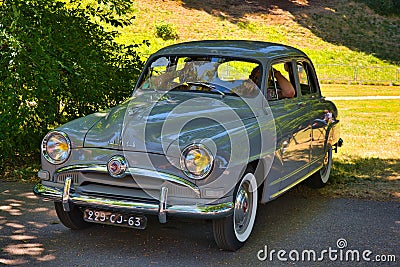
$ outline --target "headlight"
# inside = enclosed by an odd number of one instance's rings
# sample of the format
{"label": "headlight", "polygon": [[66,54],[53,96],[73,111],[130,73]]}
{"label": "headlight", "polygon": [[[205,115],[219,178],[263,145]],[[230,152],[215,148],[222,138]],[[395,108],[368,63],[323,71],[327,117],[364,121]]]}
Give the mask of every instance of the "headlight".
{"label": "headlight", "polygon": [[60,164],[64,162],[68,159],[70,152],[71,146],[70,141],[67,135],[62,132],[55,131],[48,133],[45,137],[42,142],[42,152],[45,159],[51,163],[56,164]]}
{"label": "headlight", "polygon": [[207,176],[210,172],[212,168],[214,159],[212,155],[209,151],[204,145],[198,144],[194,144],[185,148],[182,153],[181,160],[181,167],[185,174],[189,177],[195,179],[201,179]]}

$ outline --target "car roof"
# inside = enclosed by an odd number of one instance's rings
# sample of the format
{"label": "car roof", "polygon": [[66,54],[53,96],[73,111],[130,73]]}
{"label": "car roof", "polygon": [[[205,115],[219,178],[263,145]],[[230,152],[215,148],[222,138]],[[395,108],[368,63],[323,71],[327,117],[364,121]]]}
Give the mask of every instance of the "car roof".
{"label": "car roof", "polygon": [[179,55],[183,56],[198,55],[225,57],[233,57],[250,59],[257,61],[267,61],[278,58],[287,57],[304,57],[308,58],[305,53],[295,48],[280,44],[268,42],[239,40],[211,40],[209,41],[197,41],[181,43],[169,46],[161,49],[150,57],[152,58],[164,55]]}

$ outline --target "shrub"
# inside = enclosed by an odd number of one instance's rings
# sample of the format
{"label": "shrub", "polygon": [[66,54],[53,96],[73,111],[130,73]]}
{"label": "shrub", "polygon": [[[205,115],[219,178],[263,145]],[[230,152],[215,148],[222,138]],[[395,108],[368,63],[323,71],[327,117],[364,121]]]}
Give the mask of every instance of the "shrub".
{"label": "shrub", "polygon": [[[6,0],[0,5],[0,88],[0,166],[20,156],[38,155],[42,137],[51,129],[72,119],[115,105],[131,94],[133,87],[142,67],[142,63],[135,51],[136,44],[128,46],[117,44],[114,40],[116,32],[108,32],[101,26],[93,22],[93,16],[97,13],[99,17],[117,26],[123,26],[129,22],[114,17],[100,8],[95,9],[90,7],[72,6],[75,2],[65,3],[54,0],[34,0],[30,1]],[[110,0],[108,7],[122,3],[125,9],[129,0]],[[123,10],[114,8],[119,12]]]}
{"label": "shrub", "polygon": [[172,24],[165,22],[161,22],[155,26],[156,28],[156,36],[163,39],[163,40],[167,40],[178,39],[178,35],[176,29]]}

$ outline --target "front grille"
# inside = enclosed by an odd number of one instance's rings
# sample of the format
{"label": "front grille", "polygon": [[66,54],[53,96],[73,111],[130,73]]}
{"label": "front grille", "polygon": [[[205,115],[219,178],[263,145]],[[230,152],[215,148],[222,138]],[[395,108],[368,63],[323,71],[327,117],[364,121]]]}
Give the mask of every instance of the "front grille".
{"label": "front grille", "polygon": [[54,182],[61,184],[64,184],[68,177],[72,179],[74,188],[81,190],[83,194],[94,196],[94,195],[106,197],[110,197],[115,199],[122,198],[158,199],[160,195],[160,190],[162,186],[168,187],[168,196],[172,197],[187,198],[198,198],[199,196],[191,188],[171,182],[151,177],[141,176],[134,176],[128,175],[122,178],[112,178],[108,173],[98,172],[66,171],[64,172],[56,173],[54,176]]}
{"label": "front grille", "polygon": [[74,184],[79,184],[79,172],[68,172],[66,173],[61,173],[57,175],[56,176],[55,178],[57,183],[64,183],[66,179],[66,178],[71,177]]}
{"label": "front grille", "polygon": [[191,189],[187,187],[177,185],[173,183],[167,182],[166,182],[162,185],[165,186],[168,188],[168,196],[181,197],[191,198],[195,198],[197,197],[194,191]]}
{"label": "front grille", "polygon": [[154,204],[158,205],[159,204],[159,200],[151,197],[149,195],[149,198],[134,197],[130,196],[119,195],[104,193],[92,192],[80,191],[83,195],[88,196],[100,198],[113,199],[117,201],[118,200],[123,200],[134,201],[147,204]]}
{"label": "front grille", "polygon": [[107,185],[92,183],[86,183],[80,186],[78,190],[81,194],[89,196],[104,198],[109,198],[119,200],[129,200],[133,201],[134,200],[139,201],[145,203],[158,204],[159,190],[150,190],[146,191],[139,188],[133,188],[118,186]]}

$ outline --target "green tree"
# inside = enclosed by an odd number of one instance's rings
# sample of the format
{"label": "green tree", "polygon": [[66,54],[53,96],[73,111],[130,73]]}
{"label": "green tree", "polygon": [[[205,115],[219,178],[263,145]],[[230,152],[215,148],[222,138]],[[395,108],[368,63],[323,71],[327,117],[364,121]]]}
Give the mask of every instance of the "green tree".
{"label": "green tree", "polygon": [[5,0],[0,3],[0,158],[0,166],[18,156],[37,155],[41,140],[48,130],[75,118],[115,105],[130,95],[143,65],[135,50],[138,45],[122,45],[115,42],[116,31],[105,30],[109,25],[122,27],[130,23],[130,19],[124,19],[124,14],[129,12],[130,0],[97,0],[82,7],[80,1],[34,0],[29,1]]}

